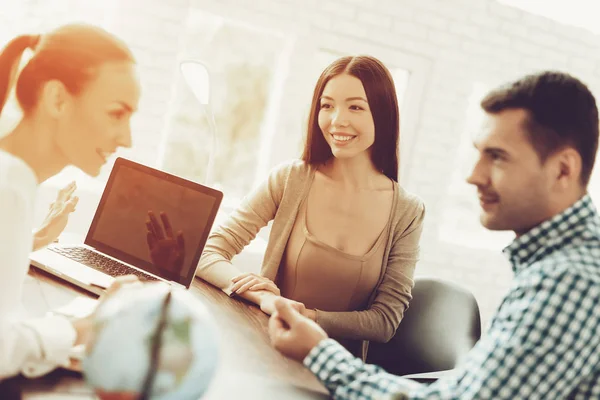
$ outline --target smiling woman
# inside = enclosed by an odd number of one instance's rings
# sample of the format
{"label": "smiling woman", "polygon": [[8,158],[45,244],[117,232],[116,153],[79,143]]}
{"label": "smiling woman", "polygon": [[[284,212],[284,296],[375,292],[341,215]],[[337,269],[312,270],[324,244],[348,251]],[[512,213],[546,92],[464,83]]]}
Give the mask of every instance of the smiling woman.
{"label": "smiling woman", "polygon": [[[333,155],[338,158],[351,157],[366,150],[373,145],[375,137],[374,123],[371,114],[362,83],[358,78],[347,74],[343,74],[332,79],[321,97],[320,104],[320,111],[318,115],[318,123],[326,141],[330,146]],[[355,130],[360,131],[361,135],[356,134]],[[351,96],[358,93],[360,96]]]}
{"label": "smiling woman", "polygon": [[[322,326],[329,335],[338,339],[356,355],[366,357],[367,340],[386,342],[394,335],[409,301],[424,216],[424,207],[420,199],[404,190],[398,183],[399,112],[395,86],[389,70],[378,60],[367,55],[337,59],[323,71],[315,87],[311,106],[306,143],[302,159],[282,165],[274,170],[266,181],[245,198],[240,207],[209,237],[197,274],[230,294],[239,295],[258,304],[265,313],[273,313],[274,298],[283,296],[291,305]],[[239,274],[230,262],[271,219],[273,223],[260,275]]]}
{"label": "smiling woman", "polygon": [[[373,57],[354,57],[348,56],[337,59],[323,71],[317,83],[313,96],[306,143],[302,158],[306,162],[313,164],[330,160],[332,155],[336,156],[337,146],[330,146],[335,132],[342,141],[341,136],[360,137],[360,144],[354,143],[352,155],[361,154],[370,161],[378,172],[397,182],[398,178],[398,151],[400,123],[398,101],[392,76],[385,66]],[[352,130],[360,131],[360,135],[343,131]]]}
{"label": "smiling woman", "polygon": [[[38,185],[56,174],[68,165],[72,165],[93,176],[98,174],[108,155],[118,147],[131,145],[129,120],[138,103],[139,91],[133,56],[127,47],[118,39],[102,29],[88,25],[67,25],[43,35],[21,35],[11,40],[0,53],[0,114],[16,82],[16,98],[24,115],[16,127],[0,140],[0,379],[20,373],[31,376],[44,374],[59,365],[67,365],[69,352],[73,345],[82,343],[91,328],[90,317],[72,321],[56,316],[24,321],[14,317],[20,306],[22,284],[29,267],[29,254],[32,249],[33,205]],[[18,68],[22,55],[29,48],[35,52],[19,75]],[[73,187],[68,187],[58,201],[67,201]]]}
{"label": "smiling woman", "polygon": [[[44,143],[49,151],[30,162],[45,165],[43,176],[38,176],[39,181],[43,181],[71,163],[93,177],[97,175],[107,156],[119,146],[131,146],[129,119],[138,101],[139,90],[133,67],[133,57],[124,44],[113,46],[110,36],[102,30],[80,25],[68,25],[60,28],[46,35],[22,36],[15,39],[7,46],[3,56],[14,61],[2,63],[2,68],[10,69],[13,76],[25,47],[35,48],[34,54],[19,75],[16,85],[16,97],[25,117],[3,141],[5,146],[26,135],[35,135],[36,143]],[[5,101],[14,80],[0,86],[0,97]],[[75,44],[83,40],[89,44],[85,48],[78,48]]]}

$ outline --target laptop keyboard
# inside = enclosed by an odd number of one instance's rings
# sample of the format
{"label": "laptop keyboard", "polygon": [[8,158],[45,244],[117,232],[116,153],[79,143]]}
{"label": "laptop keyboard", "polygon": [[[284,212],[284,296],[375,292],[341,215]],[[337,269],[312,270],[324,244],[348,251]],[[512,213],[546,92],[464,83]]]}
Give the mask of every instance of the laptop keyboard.
{"label": "laptop keyboard", "polygon": [[48,249],[87,266],[112,276],[134,275],[143,281],[158,281],[158,279],[141,271],[137,270],[103,255],[90,250],[84,247],[67,247],[49,246]]}

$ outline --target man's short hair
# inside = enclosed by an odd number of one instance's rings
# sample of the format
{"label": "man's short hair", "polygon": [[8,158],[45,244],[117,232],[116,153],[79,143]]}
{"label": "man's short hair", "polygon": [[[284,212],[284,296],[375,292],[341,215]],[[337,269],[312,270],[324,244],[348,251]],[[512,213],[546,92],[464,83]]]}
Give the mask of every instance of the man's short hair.
{"label": "man's short hair", "polygon": [[594,164],[598,145],[599,127],[598,112],[594,96],[585,84],[566,73],[550,71],[526,76],[509,85],[498,88],[487,95],[481,102],[481,106],[487,113],[495,114],[508,109],[523,109],[527,111],[528,117],[525,123],[525,129],[533,146],[543,163],[549,155],[566,147],[572,147],[580,154],[582,162],[580,180],[583,186],[587,187]]}

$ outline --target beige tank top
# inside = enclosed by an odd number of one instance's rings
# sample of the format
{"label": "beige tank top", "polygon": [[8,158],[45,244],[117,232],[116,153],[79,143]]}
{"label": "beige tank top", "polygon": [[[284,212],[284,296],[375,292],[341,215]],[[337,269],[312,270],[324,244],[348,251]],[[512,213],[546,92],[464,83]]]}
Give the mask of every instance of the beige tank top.
{"label": "beige tank top", "polygon": [[370,250],[362,256],[351,255],[324,243],[310,233],[307,227],[308,213],[308,195],[302,203],[296,220],[283,255],[276,282],[281,291],[282,296],[304,303],[307,308],[319,309],[324,311],[341,312],[360,310],[365,309],[369,298],[376,286],[381,273],[383,257],[385,248],[383,244],[387,241],[389,220]]}

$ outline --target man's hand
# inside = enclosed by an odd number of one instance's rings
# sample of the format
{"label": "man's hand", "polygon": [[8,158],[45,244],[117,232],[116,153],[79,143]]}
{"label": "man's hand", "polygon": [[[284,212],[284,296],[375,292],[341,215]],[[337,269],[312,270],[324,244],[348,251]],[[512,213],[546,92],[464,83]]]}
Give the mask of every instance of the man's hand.
{"label": "man's hand", "polygon": [[296,310],[284,299],[280,298],[275,300],[275,313],[273,313],[269,321],[269,333],[272,345],[279,351],[286,356],[301,362],[315,346],[328,337],[324,330],[315,322],[303,316]]}
{"label": "man's hand", "polygon": [[46,246],[55,241],[66,227],[70,214],[75,210],[78,200],[78,196],[73,196],[76,186],[75,182],[71,182],[70,184],[60,190],[55,201],[50,206],[49,211],[40,228],[34,234],[34,242],[33,251],[38,250]]}

